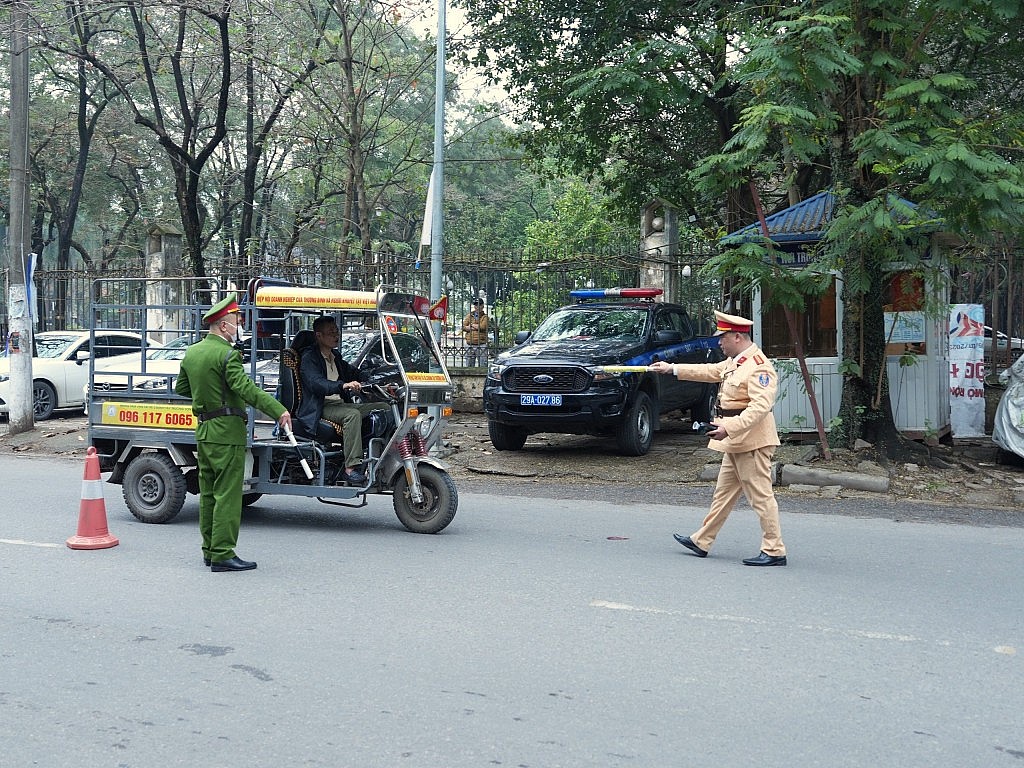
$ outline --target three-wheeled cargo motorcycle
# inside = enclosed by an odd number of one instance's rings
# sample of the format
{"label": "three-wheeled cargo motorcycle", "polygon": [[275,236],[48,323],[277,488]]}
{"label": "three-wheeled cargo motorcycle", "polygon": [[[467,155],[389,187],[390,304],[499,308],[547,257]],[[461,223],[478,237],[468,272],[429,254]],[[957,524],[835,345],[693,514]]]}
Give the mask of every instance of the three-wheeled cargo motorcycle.
{"label": "three-wheeled cargo motorcycle", "polygon": [[[302,399],[301,356],[304,346],[313,343],[312,322],[321,315],[333,315],[342,333],[341,354],[367,374],[362,397],[380,406],[362,419],[365,481],[353,486],[346,478],[340,426],[322,421],[315,434],[280,434],[274,420],[248,407],[248,452],[243,504],[249,506],[265,495],[309,496],[323,503],[352,508],[365,506],[369,495],[391,495],[396,516],[409,531],[435,534],[449,525],[457,512],[458,491],[441,458],[443,430],[451,413],[453,386],[430,325],[428,299],[394,286],[364,291],[299,286],[268,279],[255,279],[239,298],[248,334],[241,351],[251,377],[294,413]],[[124,356],[108,362],[90,360],[89,437],[111,482],[121,485],[126,506],[137,519],[149,523],[168,522],[180,512],[187,493],[199,493],[194,416],[190,402],[174,394],[174,383],[179,363],[154,362],[144,349],[141,356]],[[200,317],[224,292],[206,280],[96,280],[91,311],[93,332],[135,318],[142,336],[173,347],[201,338]],[[167,297],[189,297],[190,303],[167,303]]]}

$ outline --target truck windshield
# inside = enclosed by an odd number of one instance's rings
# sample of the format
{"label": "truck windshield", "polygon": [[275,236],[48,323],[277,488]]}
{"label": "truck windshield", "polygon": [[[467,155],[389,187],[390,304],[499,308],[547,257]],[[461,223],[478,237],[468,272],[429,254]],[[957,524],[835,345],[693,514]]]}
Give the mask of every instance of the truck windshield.
{"label": "truck windshield", "polygon": [[626,308],[613,310],[574,307],[557,311],[544,320],[531,336],[536,341],[582,338],[610,339],[615,338],[640,340],[645,335],[648,313],[642,310]]}

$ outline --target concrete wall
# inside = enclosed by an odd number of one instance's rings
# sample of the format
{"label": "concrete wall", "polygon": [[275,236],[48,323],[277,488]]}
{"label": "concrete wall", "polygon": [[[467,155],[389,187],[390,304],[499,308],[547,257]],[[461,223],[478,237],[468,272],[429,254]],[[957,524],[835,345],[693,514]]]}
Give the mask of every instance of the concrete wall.
{"label": "concrete wall", "polygon": [[463,413],[483,413],[482,399],[485,376],[484,370],[479,368],[451,367],[449,371],[455,389],[453,407],[456,412]]}

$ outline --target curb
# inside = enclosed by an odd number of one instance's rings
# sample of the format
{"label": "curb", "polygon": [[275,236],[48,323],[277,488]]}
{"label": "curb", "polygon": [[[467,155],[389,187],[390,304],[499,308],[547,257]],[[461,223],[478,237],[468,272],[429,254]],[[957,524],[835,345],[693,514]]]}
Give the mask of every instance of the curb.
{"label": "curb", "polygon": [[[814,469],[797,465],[781,465],[773,462],[772,467],[772,485],[787,486],[799,485],[821,487],[839,487],[847,489],[865,491],[885,494],[889,492],[891,479],[887,476],[873,475],[860,473]],[[713,482],[717,480],[720,464],[707,464],[698,476],[701,481]]]}

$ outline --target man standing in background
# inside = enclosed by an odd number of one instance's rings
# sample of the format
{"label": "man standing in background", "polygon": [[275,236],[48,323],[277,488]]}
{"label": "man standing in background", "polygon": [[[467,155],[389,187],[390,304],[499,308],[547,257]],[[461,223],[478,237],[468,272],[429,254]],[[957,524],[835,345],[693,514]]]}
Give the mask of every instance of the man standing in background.
{"label": "man standing in background", "polygon": [[488,363],[488,318],[484,308],[484,302],[482,298],[475,298],[472,303],[472,309],[465,317],[462,325],[466,347],[466,366],[471,367],[486,367]]}

